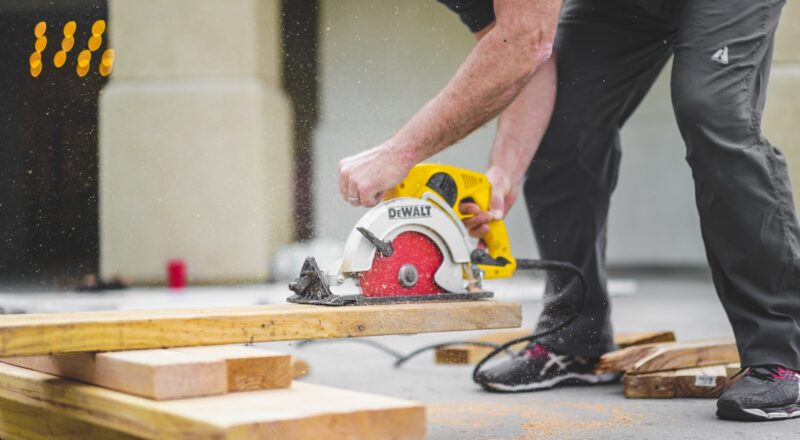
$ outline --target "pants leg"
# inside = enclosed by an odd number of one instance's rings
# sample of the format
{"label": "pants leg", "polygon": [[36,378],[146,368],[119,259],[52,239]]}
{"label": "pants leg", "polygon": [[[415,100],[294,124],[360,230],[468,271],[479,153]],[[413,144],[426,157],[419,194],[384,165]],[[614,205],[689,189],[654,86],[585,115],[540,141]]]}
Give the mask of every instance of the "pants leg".
{"label": "pants leg", "polygon": [[[574,0],[565,2],[556,41],[556,51],[559,81],[554,114],[538,152],[528,171],[524,189],[529,214],[542,258],[570,262],[583,269],[588,281],[588,295],[580,311],[580,317],[564,330],[540,341],[557,350],[579,356],[598,356],[614,348],[610,321],[605,269],[606,222],[611,194],[616,184],[620,154],[619,129],[643,98],[670,56],[676,29],[666,13],[669,1],[651,0]],[[544,310],[536,332],[555,327],[576,311],[581,300],[579,280],[566,274],[549,273]]]}
{"label": "pants leg", "polygon": [[783,155],[763,137],[760,128],[774,36],[784,0],[709,0],[704,2],[684,1],[678,17],[680,30],[676,42],[672,85],[674,110],[687,148],[687,160],[692,169],[703,238],[716,289],[732,324],[743,364],[747,366],[775,364],[800,371],[800,232],[793,203],[787,167]]}

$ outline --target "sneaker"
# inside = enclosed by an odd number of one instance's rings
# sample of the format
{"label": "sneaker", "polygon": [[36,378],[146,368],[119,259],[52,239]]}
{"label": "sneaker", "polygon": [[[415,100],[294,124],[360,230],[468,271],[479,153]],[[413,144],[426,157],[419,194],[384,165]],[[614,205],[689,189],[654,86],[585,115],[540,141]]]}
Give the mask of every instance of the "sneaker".
{"label": "sneaker", "polygon": [[755,421],[780,420],[800,417],[800,373],[777,366],[762,366],[742,370],[735,380],[717,401],[717,417],[725,419],[744,421]]}
{"label": "sneaker", "polygon": [[533,344],[502,363],[478,373],[477,380],[485,390],[500,392],[518,392],[543,390],[566,385],[590,385],[608,383],[618,381],[621,375],[617,373],[595,374],[594,369],[599,358],[582,358],[569,355],[556,353],[544,345],[540,344]]}

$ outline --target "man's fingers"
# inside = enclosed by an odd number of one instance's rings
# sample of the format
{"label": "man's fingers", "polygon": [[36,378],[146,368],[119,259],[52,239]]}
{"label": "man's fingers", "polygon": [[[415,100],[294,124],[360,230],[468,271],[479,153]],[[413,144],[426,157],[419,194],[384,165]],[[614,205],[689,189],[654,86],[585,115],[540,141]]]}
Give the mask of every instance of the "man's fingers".
{"label": "man's fingers", "polygon": [[490,209],[492,220],[499,220],[503,219],[504,215],[504,203],[502,195],[498,194],[493,194],[490,201]]}
{"label": "man's fingers", "polygon": [[463,222],[467,229],[473,229],[480,226],[485,224],[492,220],[492,215],[488,212],[479,212],[479,213],[469,218],[464,219]]}
{"label": "man's fingers", "polygon": [[361,204],[359,192],[357,186],[354,182],[350,182],[347,190],[345,196],[345,200],[353,206],[360,206]]}
{"label": "man's fingers", "polygon": [[481,212],[480,208],[477,204],[469,202],[464,202],[459,205],[459,209],[462,214],[472,215],[473,214],[477,214]]}

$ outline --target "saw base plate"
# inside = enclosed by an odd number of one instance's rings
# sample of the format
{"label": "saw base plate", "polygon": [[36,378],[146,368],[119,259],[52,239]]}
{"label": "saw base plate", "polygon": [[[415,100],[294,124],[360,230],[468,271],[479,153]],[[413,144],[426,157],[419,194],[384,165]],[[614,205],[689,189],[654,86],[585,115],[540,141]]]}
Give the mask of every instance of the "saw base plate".
{"label": "saw base plate", "polygon": [[361,295],[333,295],[323,298],[311,298],[294,295],[286,299],[290,303],[332,306],[365,305],[429,302],[450,302],[475,301],[493,298],[493,292],[475,292],[473,293],[444,293],[424,295],[408,295],[396,296],[368,297]]}

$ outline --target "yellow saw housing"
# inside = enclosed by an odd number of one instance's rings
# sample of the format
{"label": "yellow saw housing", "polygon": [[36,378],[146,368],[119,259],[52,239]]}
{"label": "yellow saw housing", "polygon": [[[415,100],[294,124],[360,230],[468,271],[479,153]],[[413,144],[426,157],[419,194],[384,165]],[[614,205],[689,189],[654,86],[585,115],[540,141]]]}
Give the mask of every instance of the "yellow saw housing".
{"label": "yellow saw housing", "polygon": [[[472,216],[460,213],[459,206],[462,202],[472,202],[478,205],[482,211],[490,210],[491,190],[491,185],[485,175],[481,173],[452,166],[435,164],[419,164],[412,168],[405,179],[385,195],[384,200],[388,200],[401,197],[421,198],[427,192],[433,192],[440,196],[452,209],[461,221]],[[495,220],[488,223],[489,231],[481,240],[486,244],[488,256],[504,264],[478,264],[486,279],[511,277],[516,269],[516,261],[511,253],[509,237],[503,220]]]}

